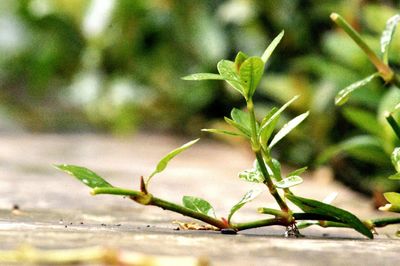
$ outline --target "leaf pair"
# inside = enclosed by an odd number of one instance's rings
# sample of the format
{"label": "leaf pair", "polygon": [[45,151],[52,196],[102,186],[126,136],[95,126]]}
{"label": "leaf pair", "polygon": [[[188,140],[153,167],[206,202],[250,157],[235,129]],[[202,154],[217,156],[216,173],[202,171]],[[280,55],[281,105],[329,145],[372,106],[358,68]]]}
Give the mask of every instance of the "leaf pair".
{"label": "leaf pair", "polygon": [[296,205],[306,213],[316,214],[325,216],[332,217],[349,226],[353,228],[357,231],[369,238],[372,239],[373,235],[370,229],[357,217],[351,213],[347,211],[325,203],[319,201],[306,198],[299,197],[292,194],[285,194],[286,198]]}
{"label": "leaf pair", "polygon": [[[92,188],[114,187],[106,181],[96,173],[87,168],[79,166],[62,164],[63,165],[55,165],[55,167],[75,177],[86,185]],[[146,184],[147,185],[153,176],[165,170],[169,162],[176,156],[190,147],[194,144],[199,141],[199,139],[195,139],[170,152],[159,161],[155,169],[152,173],[147,179]]]}
{"label": "leaf pair", "polygon": [[236,57],[234,62],[227,60],[221,60],[217,65],[217,67],[219,74],[207,73],[196,73],[182,78],[185,80],[224,80],[244,97],[247,101],[252,98],[257,87],[263,75],[265,64],[285,33],[282,31],[271,43],[267,48],[261,57],[254,56],[250,57],[243,52],[239,52]]}

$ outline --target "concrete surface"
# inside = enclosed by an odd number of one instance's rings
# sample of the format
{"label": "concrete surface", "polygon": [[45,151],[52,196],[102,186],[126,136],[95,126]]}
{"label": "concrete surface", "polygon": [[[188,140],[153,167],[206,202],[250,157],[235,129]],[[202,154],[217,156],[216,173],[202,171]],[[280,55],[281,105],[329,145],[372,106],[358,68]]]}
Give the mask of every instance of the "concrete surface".
{"label": "concrete surface", "polygon": [[[177,226],[172,221],[191,221],[183,216],[153,207],[144,207],[121,197],[102,195],[94,197],[88,194],[89,189],[71,177],[52,168],[52,163],[63,163],[83,165],[99,173],[114,185],[138,190],[140,176],[150,174],[158,160],[169,151],[189,140],[143,133],[129,138],[117,138],[95,135],[0,135],[0,250],[13,250],[25,244],[41,249],[81,248],[95,246],[102,246],[152,255],[207,257],[212,265],[396,265],[398,261],[400,242],[393,234],[400,226],[392,226],[379,230],[380,234],[373,240],[368,240],[356,232],[349,229],[324,229],[315,227],[302,230],[306,238],[288,239],[283,237],[284,227],[271,227],[244,231],[236,235],[223,235],[217,232],[176,230]],[[158,197],[177,202],[185,195],[203,197],[215,207],[218,216],[226,217],[229,210],[249,189],[259,185],[245,182],[237,178],[237,172],[251,167],[253,158],[243,147],[235,147],[208,140],[204,140],[173,160],[165,172],[155,177],[150,187],[151,192]],[[339,192],[335,205],[353,211],[361,218],[380,217],[382,213],[374,211],[369,200],[349,190],[332,180],[329,171],[322,170],[305,177],[305,182],[294,189],[299,195],[321,199],[333,192]],[[256,207],[276,207],[271,197],[266,192],[240,210],[235,217],[236,222],[266,217],[256,213]],[[17,204],[19,211],[11,211]]]}

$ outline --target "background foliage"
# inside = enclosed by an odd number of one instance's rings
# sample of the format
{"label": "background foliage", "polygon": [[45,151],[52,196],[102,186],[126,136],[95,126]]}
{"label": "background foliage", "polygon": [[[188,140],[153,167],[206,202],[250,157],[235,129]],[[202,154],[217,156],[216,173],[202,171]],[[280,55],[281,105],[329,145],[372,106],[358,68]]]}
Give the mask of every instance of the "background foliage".
{"label": "background foliage", "polygon": [[[362,190],[369,190],[376,180],[386,180],[387,173],[391,171],[389,153],[364,154],[361,149],[343,155],[336,152],[322,156],[321,152],[343,139],[377,130],[361,126],[369,123],[357,123],[366,111],[383,133],[384,149],[390,151],[395,144],[395,140],[381,117],[384,111],[400,100],[400,93],[395,89],[387,88],[378,79],[355,94],[344,109],[334,107],[334,97],[339,90],[372,72],[373,67],[359,48],[329,20],[329,14],[334,11],[343,15],[363,36],[373,48],[379,50],[379,37],[387,19],[399,11],[400,1],[323,0],[302,0],[265,1],[259,0],[205,0],[201,1],[181,0],[57,0],[0,1],[0,117],[5,125],[37,131],[68,131],[97,130],[116,133],[132,133],[138,128],[190,133],[219,122],[216,118],[228,114],[230,105],[243,106],[239,96],[226,88],[223,82],[184,82],[179,77],[198,72],[216,72],[215,65],[221,58],[232,58],[240,50],[252,55],[260,55],[271,40],[284,28],[285,36],[272,58],[256,98],[256,104],[266,111],[274,105],[284,103],[299,93],[302,97],[290,107],[292,117],[311,109],[310,116],[302,127],[294,132],[286,146],[281,146],[279,156],[292,163],[301,164],[330,161],[333,166],[355,176],[362,176],[367,172],[372,174],[368,182],[346,177]],[[400,34],[396,32],[390,55],[390,63],[397,69],[400,65]]]}

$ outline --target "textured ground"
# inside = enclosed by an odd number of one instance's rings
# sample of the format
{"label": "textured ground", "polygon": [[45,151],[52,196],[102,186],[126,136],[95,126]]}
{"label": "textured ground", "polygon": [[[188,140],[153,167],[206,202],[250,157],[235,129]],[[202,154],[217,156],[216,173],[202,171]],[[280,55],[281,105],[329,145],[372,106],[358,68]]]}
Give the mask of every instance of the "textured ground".
{"label": "textured ground", "polygon": [[[170,222],[175,220],[188,221],[185,217],[153,207],[143,207],[125,198],[100,195],[92,198],[88,193],[88,189],[69,176],[57,171],[52,167],[52,163],[66,163],[83,165],[96,171],[107,178],[113,184],[124,187],[138,189],[139,176],[151,173],[155,164],[168,151],[185,143],[186,139],[144,134],[129,138],[116,138],[94,135],[19,135],[2,134],[0,138],[0,250],[13,250],[25,244],[41,249],[82,248],[99,246],[157,256],[164,255],[180,257],[185,256],[207,258],[212,265],[393,265],[398,263],[400,239],[392,237],[398,226],[392,226],[379,231],[380,235],[371,241],[348,229],[330,229],[310,228],[301,232],[307,237],[299,239],[284,239],[282,227],[274,227],[244,231],[236,235],[223,235],[217,232],[174,230],[178,227]],[[236,178],[238,172],[251,166],[253,157],[243,149],[204,140],[174,160],[165,172],[154,178],[150,191],[156,196],[177,202],[185,195],[199,196],[206,199],[214,205],[218,216],[226,216],[228,211],[252,185]],[[356,212],[361,218],[374,217],[381,215],[372,209],[370,201],[332,181],[329,171],[321,170],[306,177],[304,183],[296,188],[299,195],[321,199],[333,192],[340,192],[335,202],[337,206]],[[258,207],[275,207],[271,198],[266,192],[237,213],[236,220],[241,221],[262,217],[254,211]],[[19,212],[11,211],[14,205],[19,207]]]}

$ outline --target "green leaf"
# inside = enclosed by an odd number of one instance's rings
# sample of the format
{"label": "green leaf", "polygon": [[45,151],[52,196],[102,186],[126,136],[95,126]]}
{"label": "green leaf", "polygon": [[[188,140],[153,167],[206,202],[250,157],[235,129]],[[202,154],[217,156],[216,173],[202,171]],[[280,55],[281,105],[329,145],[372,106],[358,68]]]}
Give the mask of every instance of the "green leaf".
{"label": "green leaf", "polygon": [[187,149],[197,142],[199,141],[199,139],[195,139],[185,144],[178,148],[173,150],[160,160],[152,174],[148,177],[146,184],[148,184],[151,178],[158,173],[162,172],[167,166],[170,160],[172,160],[174,157]]}
{"label": "green leaf", "polygon": [[389,19],[386,24],[386,26],[383,32],[382,33],[380,41],[381,45],[381,51],[383,55],[383,61],[386,65],[388,62],[388,57],[389,47],[392,40],[393,35],[397,25],[400,21],[400,15],[398,14]]}
{"label": "green leaf", "polygon": [[[267,144],[268,141],[272,133],[281,114],[288,106],[296,100],[299,96],[295,96],[289,101],[276,111],[274,111],[272,115],[267,119],[263,119],[259,132],[259,139],[264,148],[266,148]],[[272,112],[272,111],[273,110],[269,111]]]}
{"label": "green leaf", "polygon": [[302,122],[306,119],[309,114],[309,111],[298,116],[291,120],[281,128],[281,129],[274,137],[269,145],[269,148],[271,148],[283,138],[288,134]]}
{"label": "green leaf", "polygon": [[265,179],[261,172],[259,165],[257,160],[254,160],[252,169],[245,170],[239,173],[239,178],[243,179],[249,182],[258,183],[263,183]]}
{"label": "green leaf", "polygon": [[393,205],[400,206],[400,194],[395,192],[388,192],[384,193],[384,196],[387,201]]}
{"label": "green leaf", "polygon": [[394,174],[388,177],[388,179],[393,180],[400,180],[400,173],[395,173],[397,174]]}
{"label": "green leaf", "polygon": [[233,108],[231,112],[231,117],[232,119],[250,132],[251,125],[250,124],[250,114],[239,109],[235,108]]}
{"label": "green leaf", "polygon": [[323,163],[327,161],[337,155],[341,153],[345,153],[354,158],[364,161],[372,163],[376,165],[387,165],[388,157],[385,152],[382,148],[382,144],[379,138],[373,136],[365,135],[360,136],[356,136],[339,143],[328,148],[317,158],[317,163]]}
{"label": "green leaf", "polygon": [[201,131],[206,132],[218,134],[221,134],[233,136],[245,136],[244,134],[237,132],[230,131],[218,129],[201,129]]}
{"label": "green leaf", "polygon": [[239,72],[239,70],[243,62],[248,58],[250,57],[246,54],[240,51],[237,55],[235,59],[235,64],[237,72]]}
{"label": "green leaf", "polygon": [[343,89],[336,95],[335,100],[335,104],[338,105],[342,105],[345,103],[346,103],[349,98],[351,93],[372,81],[374,78],[379,77],[379,73],[377,72],[361,80],[354,83]]}
{"label": "green leaf", "polygon": [[[281,181],[282,179],[281,170],[281,166],[279,161],[273,158],[270,160],[272,161],[272,165],[270,165],[266,164],[266,165],[268,172],[272,178],[273,178],[277,181]],[[259,167],[258,165],[258,161],[257,164],[258,168]]]}
{"label": "green leaf", "polygon": [[195,74],[189,75],[181,78],[184,80],[224,80],[224,78],[220,75],[212,73],[197,73]]}
{"label": "green leaf", "polygon": [[356,126],[366,131],[366,132],[376,136],[380,136],[382,132],[381,127],[381,125],[379,124],[376,116],[370,112],[363,110],[359,108],[352,107],[348,107],[343,109],[343,114],[347,120],[348,120]]}
{"label": "green leaf", "polygon": [[293,176],[300,175],[306,171],[308,167],[304,167],[297,169],[293,171],[288,174],[287,173],[287,177]]}
{"label": "green leaf", "polygon": [[229,118],[225,117],[224,116],[225,121],[230,125],[234,127],[240,131],[248,138],[250,138],[251,134],[249,130],[250,129],[245,128],[244,126]]}
{"label": "green leaf", "polygon": [[392,163],[395,168],[397,172],[400,172],[400,147],[396,147],[393,151],[391,155],[391,159]]}
{"label": "green leaf", "polygon": [[266,63],[277,46],[280,42],[284,35],[284,31],[281,31],[279,35],[276,37],[274,39],[267,48],[263,54],[261,58],[264,63]]}
{"label": "green leaf", "polygon": [[264,64],[260,57],[251,57],[247,59],[241,64],[241,66],[239,71],[239,75],[243,85],[244,90],[243,90],[245,98],[248,99],[252,98],[253,95],[261,79],[264,72]]}
{"label": "green leaf", "polygon": [[277,107],[273,107],[273,109],[272,107],[270,111],[269,109],[269,111],[265,116],[261,122],[260,127],[261,125],[261,127],[267,123],[270,119],[278,110],[278,108]]}
{"label": "green leaf", "polygon": [[183,206],[187,208],[199,213],[213,217],[216,217],[214,209],[211,205],[210,203],[203,199],[195,197],[189,196],[185,196],[182,198]]}
{"label": "green leaf", "polygon": [[293,175],[295,176],[290,176],[281,180],[282,181],[276,182],[275,181],[275,186],[282,189],[289,188],[300,184],[304,181],[303,180],[300,176],[297,176]]}
{"label": "green leaf", "polygon": [[374,237],[370,229],[357,217],[351,213],[347,211],[325,203],[316,200],[305,198],[299,197],[292,194],[286,193],[286,198],[296,205],[306,213],[311,213],[329,216],[333,217],[355,229],[357,231],[371,239]]}
{"label": "green leaf", "polygon": [[244,93],[244,89],[241,80],[237,71],[236,70],[235,63],[231,61],[227,60],[221,60],[217,65],[218,70],[221,76],[236,90],[244,96],[246,97]]}
{"label": "green leaf", "polygon": [[260,128],[261,128],[268,123],[268,124],[260,134],[259,139],[264,149],[266,149],[267,145],[268,142],[273,132],[280,117],[280,115],[274,116],[276,117],[272,120],[270,120],[278,110],[279,109],[275,107],[273,108],[272,108],[264,118],[261,123]]}
{"label": "green leaf", "polygon": [[240,201],[231,208],[228,218],[228,223],[229,223],[234,213],[238,211],[241,208],[247,203],[253,200],[259,195],[261,194],[262,190],[260,189],[252,189],[246,193]]}
{"label": "green leaf", "polygon": [[83,167],[72,165],[60,164],[62,165],[55,165],[55,167],[75,177],[83,183],[88,186],[92,188],[101,187],[113,187],[111,184],[106,181],[101,177],[94,172],[84,167]]}
{"label": "green leaf", "polygon": [[261,172],[257,169],[253,168],[254,169],[245,170],[239,173],[239,178],[243,179],[249,182],[258,183],[263,183],[265,179],[264,178]]}

